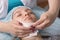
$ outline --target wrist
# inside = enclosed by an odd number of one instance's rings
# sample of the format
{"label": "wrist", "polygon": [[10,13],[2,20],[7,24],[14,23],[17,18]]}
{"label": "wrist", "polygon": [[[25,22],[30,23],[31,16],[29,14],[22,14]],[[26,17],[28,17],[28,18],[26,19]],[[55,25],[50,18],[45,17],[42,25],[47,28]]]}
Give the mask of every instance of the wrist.
{"label": "wrist", "polygon": [[48,14],[58,16],[58,11],[60,10],[56,10],[50,9],[47,11]]}
{"label": "wrist", "polygon": [[0,22],[0,32],[4,32],[5,23],[4,22]]}
{"label": "wrist", "polygon": [[0,22],[0,32],[4,32],[8,33],[8,29],[7,28],[9,25],[9,23],[4,22]]}
{"label": "wrist", "polygon": [[48,12],[52,13],[53,14],[58,14],[59,8],[49,8]]}

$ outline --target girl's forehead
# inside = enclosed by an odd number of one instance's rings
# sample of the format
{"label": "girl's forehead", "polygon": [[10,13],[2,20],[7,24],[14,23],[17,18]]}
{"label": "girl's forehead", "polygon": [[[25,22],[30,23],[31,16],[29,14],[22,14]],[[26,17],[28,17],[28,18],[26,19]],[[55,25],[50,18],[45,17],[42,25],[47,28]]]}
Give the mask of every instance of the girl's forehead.
{"label": "girl's forehead", "polygon": [[15,10],[15,13],[24,12],[31,12],[33,11],[27,8],[19,8]]}
{"label": "girl's forehead", "polygon": [[14,11],[14,15],[19,14],[25,14],[25,11],[27,13],[32,10],[25,8],[26,9],[23,8],[19,8]]}

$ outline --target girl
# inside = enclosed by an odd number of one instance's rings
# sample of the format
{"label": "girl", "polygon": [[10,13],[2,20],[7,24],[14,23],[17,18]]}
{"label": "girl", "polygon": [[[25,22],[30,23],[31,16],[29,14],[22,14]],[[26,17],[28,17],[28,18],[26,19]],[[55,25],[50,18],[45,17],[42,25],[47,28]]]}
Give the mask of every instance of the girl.
{"label": "girl", "polygon": [[[20,5],[20,6],[24,6],[24,5],[29,7],[32,8],[34,11],[37,11],[35,13],[39,20],[33,24],[31,25],[34,26],[36,29],[40,29],[40,30],[43,29],[49,26],[50,25],[54,22],[55,19],[55,20],[58,14],[57,12],[58,12],[59,9],[59,6],[58,3],[59,3],[59,0],[48,0],[48,3],[49,3],[49,8],[48,11],[44,12],[44,10],[42,10],[42,8],[36,8],[36,4],[37,2],[36,2],[37,0],[0,0],[0,10],[3,10],[0,12],[0,15],[1,16],[0,19],[2,20],[3,19],[6,17],[7,14],[7,10],[8,10],[8,12],[13,8]],[[24,29],[24,30],[27,30],[27,33],[28,33],[28,31],[30,31],[30,30],[28,30],[29,28],[28,29],[23,27],[23,28],[21,28],[21,26],[20,25],[17,25],[15,26],[15,24],[18,24],[19,22],[17,22],[13,20],[13,21],[7,22],[8,23],[0,22],[0,30],[1,32],[11,33],[16,35],[19,31],[16,31],[16,30],[22,29],[20,31]],[[40,12],[43,13],[42,15],[40,16]],[[38,12],[39,10],[40,12]],[[4,29],[3,31],[2,29]],[[10,40],[12,39],[10,38]],[[1,5],[1,4],[3,4]],[[39,17],[41,17],[39,18]],[[12,25],[12,24],[14,24]],[[11,28],[13,28],[11,29]],[[11,30],[13,30],[11,31]],[[43,0],[44,1],[44,0]],[[52,19],[53,18],[53,19]],[[9,26],[9,27],[8,27]],[[17,27],[16,26],[17,26]],[[23,31],[22,31],[23,32]],[[23,33],[22,33],[23,34]],[[2,38],[1,38],[2,39]],[[5,39],[4,40],[5,40]]]}

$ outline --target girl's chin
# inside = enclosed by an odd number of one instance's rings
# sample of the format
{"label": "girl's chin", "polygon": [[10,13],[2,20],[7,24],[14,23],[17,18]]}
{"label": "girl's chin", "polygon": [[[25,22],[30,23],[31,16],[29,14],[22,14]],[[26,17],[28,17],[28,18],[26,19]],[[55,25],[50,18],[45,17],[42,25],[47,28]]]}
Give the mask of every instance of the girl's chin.
{"label": "girl's chin", "polygon": [[24,21],[29,23],[34,22],[33,20],[24,20]]}

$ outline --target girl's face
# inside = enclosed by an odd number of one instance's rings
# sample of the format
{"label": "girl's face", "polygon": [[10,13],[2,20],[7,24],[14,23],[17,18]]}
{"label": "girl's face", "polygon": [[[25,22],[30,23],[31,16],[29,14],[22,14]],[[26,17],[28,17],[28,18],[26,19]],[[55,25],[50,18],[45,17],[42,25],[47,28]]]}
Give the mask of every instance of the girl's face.
{"label": "girl's face", "polygon": [[35,22],[36,20],[36,18],[32,11],[30,9],[26,8],[22,7],[24,8],[18,8],[18,9],[14,11],[13,19],[20,21],[29,22]]}

